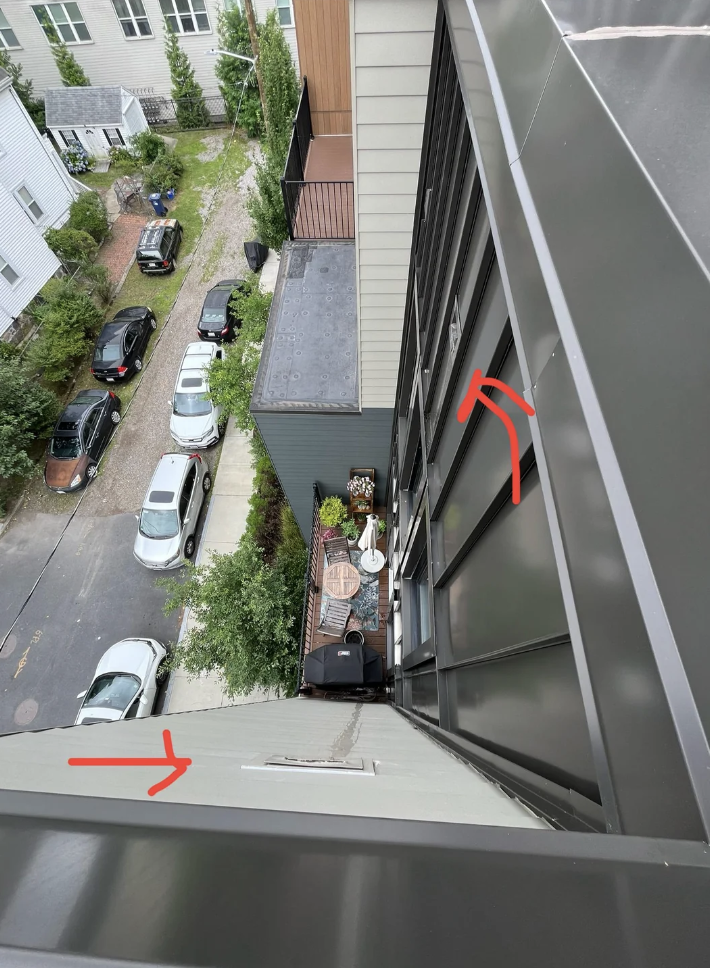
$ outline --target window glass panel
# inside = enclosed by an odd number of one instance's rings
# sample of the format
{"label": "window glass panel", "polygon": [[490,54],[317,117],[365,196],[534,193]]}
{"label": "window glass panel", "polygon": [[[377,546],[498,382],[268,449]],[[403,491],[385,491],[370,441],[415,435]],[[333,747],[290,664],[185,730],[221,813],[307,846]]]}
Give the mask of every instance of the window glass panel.
{"label": "window glass panel", "polygon": [[198,31],[209,31],[210,27],[208,18],[206,14],[198,13],[196,16]]}
{"label": "window glass panel", "polygon": [[136,28],[132,20],[124,20],[120,22],[125,36],[131,38],[136,37]]}
{"label": "window glass panel", "polygon": [[18,281],[19,276],[9,264],[0,258],[0,272],[6,281],[11,285]]}
{"label": "window glass panel", "polygon": [[180,20],[182,27],[183,32],[188,33],[195,32],[195,25],[193,19],[191,15],[187,16],[181,16]]}
{"label": "window glass panel", "polygon": [[117,14],[121,18],[130,18],[130,13],[127,5],[126,0],[113,0],[113,4]]}
{"label": "window glass panel", "polygon": [[49,4],[49,10],[53,19],[56,24],[66,23],[68,19],[61,4]]}
{"label": "window glass panel", "polygon": [[83,18],[81,14],[77,3],[73,2],[69,2],[63,5],[69,18],[73,23],[83,22]]}
{"label": "window glass panel", "polygon": [[176,33],[180,32],[179,22],[175,16],[167,16],[166,19],[172,31]]}
{"label": "window glass panel", "polygon": [[133,14],[137,17],[146,17],[146,15],[142,0],[129,0],[130,4]]}
{"label": "window glass panel", "polygon": [[78,23],[74,25],[74,28],[78,37],[82,41],[90,41],[91,37],[87,27],[86,27],[84,23]]}
{"label": "window glass panel", "polygon": [[276,0],[276,4],[278,12],[279,21],[282,26],[289,26],[292,24],[291,9],[291,0]]}
{"label": "window glass panel", "polygon": [[191,13],[189,2],[189,0],[174,0],[174,4],[179,14]]}
{"label": "window glass panel", "polygon": [[195,11],[205,11],[206,7],[205,6],[204,0],[192,0],[192,6]]}
{"label": "window glass panel", "polygon": [[15,48],[20,46],[15,34],[1,9],[0,10],[0,48]]}
{"label": "window glass panel", "polygon": [[138,29],[141,36],[152,36],[152,30],[149,21],[141,19],[137,23]]}

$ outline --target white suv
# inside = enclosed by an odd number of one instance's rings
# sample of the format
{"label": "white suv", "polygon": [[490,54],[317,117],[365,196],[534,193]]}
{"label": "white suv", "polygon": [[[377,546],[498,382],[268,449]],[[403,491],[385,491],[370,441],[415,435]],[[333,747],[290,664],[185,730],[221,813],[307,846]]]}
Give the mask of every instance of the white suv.
{"label": "white suv", "polygon": [[221,430],[220,421],[222,408],[214,406],[207,396],[208,389],[206,369],[214,358],[222,359],[222,348],[216,345],[202,342],[189,343],[186,348],[177,378],[173,400],[170,427],[171,435],[180,447],[192,449],[208,448],[219,440]]}
{"label": "white suv", "polygon": [[211,486],[211,479],[207,466],[198,454],[169,453],[162,456],[148,489],[138,520],[139,526],[134,545],[134,557],[142,564],[150,569],[165,570],[180,567],[186,559],[190,559],[195,552],[197,524],[203,501]]}

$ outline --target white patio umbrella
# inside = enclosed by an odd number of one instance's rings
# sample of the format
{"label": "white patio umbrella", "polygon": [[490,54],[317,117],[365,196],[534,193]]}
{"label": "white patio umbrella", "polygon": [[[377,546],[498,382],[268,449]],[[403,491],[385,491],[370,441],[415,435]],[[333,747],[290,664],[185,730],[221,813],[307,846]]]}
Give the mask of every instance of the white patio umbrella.
{"label": "white patio umbrella", "polygon": [[370,514],[367,518],[367,523],[358,542],[358,546],[362,550],[361,565],[366,571],[373,572],[379,571],[384,566],[384,557],[381,552],[377,551],[376,547],[379,531],[378,527],[379,519],[376,514]]}

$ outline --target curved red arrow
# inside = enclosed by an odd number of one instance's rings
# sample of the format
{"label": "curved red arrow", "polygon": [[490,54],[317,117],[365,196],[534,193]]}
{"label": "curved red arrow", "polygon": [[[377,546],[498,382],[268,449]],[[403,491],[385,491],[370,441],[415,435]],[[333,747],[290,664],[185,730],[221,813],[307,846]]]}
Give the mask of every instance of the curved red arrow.
{"label": "curved red arrow", "polygon": [[520,478],[519,445],[517,434],[511,417],[486,395],[480,390],[480,386],[491,386],[498,389],[506,395],[529,416],[534,416],[535,410],[506,383],[494,378],[484,378],[480,369],[475,369],[466,394],[457,412],[457,418],[459,422],[465,422],[471,414],[477,400],[502,420],[508,433],[510,443],[512,474],[512,504],[520,504]]}
{"label": "curved red arrow", "polygon": [[70,758],[67,763],[71,766],[173,766],[175,770],[161,781],[153,786],[148,791],[148,795],[153,796],[170,785],[186,772],[188,767],[192,764],[192,759],[185,757],[177,757],[174,752],[170,730],[162,731],[166,757],[157,758],[111,758],[107,757],[89,758]]}

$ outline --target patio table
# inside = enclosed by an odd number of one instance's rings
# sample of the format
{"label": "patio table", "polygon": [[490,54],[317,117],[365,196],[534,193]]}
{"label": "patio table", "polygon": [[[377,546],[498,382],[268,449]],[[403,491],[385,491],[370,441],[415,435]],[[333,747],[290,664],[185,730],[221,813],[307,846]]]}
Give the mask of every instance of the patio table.
{"label": "patio table", "polygon": [[333,598],[338,599],[352,598],[360,589],[360,576],[356,567],[350,563],[338,562],[325,568],[323,575],[323,590]]}

